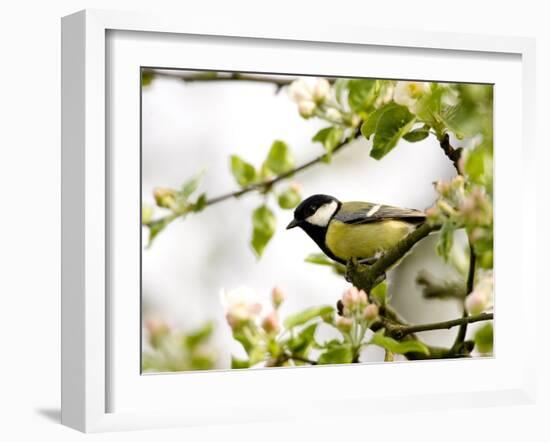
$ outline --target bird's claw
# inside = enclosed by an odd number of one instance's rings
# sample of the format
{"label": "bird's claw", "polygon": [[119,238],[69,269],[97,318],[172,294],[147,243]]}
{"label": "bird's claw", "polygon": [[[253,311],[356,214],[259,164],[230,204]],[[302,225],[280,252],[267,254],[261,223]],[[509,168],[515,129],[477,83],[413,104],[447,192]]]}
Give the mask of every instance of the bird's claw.
{"label": "bird's claw", "polygon": [[352,279],[353,274],[356,270],[358,265],[359,265],[357,258],[352,257],[354,258],[349,259],[346,264],[345,275],[344,275],[347,282],[352,283]]}

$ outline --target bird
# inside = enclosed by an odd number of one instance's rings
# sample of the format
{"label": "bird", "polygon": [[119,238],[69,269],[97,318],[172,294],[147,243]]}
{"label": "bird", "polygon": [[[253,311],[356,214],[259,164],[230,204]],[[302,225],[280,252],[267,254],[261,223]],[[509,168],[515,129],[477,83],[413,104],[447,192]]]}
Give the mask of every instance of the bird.
{"label": "bird", "polygon": [[426,216],[424,212],[419,210],[400,208],[376,203],[356,201],[342,202],[333,196],[321,194],[315,194],[305,199],[296,207],[292,221],[287,225],[286,230],[299,227],[313,240],[328,257],[335,261],[345,265],[352,259],[366,263],[371,263],[387,250],[393,248],[400,240],[426,221]]}

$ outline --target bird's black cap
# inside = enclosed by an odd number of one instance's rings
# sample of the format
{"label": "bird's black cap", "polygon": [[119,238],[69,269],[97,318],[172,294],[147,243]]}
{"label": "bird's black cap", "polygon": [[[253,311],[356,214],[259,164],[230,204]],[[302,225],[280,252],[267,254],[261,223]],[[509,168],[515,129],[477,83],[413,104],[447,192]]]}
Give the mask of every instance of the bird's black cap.
{"label": "bird's black cap", "polygon": [[290,222],[286,228],[289,229],[299,226],[303,223],[305,219],[314,214],[317,210],[317,209],[325,204],[335,201],[339,204],[341,203],[334,197],[329,195],[321,194],[316,194],[307,198],[300,203],[296,208],[294,212],[294,219]]}

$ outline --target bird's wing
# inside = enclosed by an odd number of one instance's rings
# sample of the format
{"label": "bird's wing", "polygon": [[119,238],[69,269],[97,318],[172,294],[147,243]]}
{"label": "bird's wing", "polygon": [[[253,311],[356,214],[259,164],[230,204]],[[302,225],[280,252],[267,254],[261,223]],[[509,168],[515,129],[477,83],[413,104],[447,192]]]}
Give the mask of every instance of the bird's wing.
{"label": "bird's wing", "polygon": [[413,223],[419,223],[425,221],[425,216],[424,212],[412,209],[407,209],[378,204],[362,202],[347,202],[342,204],[342,206],[339,211],[335,214],[334,219],[349,224],[362,224],[369,223],[381,220],[401,220]]}

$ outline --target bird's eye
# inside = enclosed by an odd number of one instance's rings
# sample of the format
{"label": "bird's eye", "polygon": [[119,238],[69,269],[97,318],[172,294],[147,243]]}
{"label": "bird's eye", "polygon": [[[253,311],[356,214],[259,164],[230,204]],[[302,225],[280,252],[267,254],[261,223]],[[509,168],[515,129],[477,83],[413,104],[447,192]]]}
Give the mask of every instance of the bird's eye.
{"label": "bird's eye", "polygon": [[308,207],[305,214],[306,216],[307,217],[308,217],[314,214],[316,210],[314,207]]}

